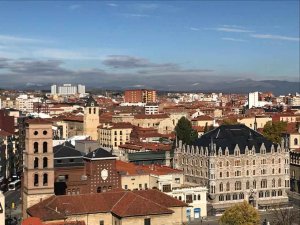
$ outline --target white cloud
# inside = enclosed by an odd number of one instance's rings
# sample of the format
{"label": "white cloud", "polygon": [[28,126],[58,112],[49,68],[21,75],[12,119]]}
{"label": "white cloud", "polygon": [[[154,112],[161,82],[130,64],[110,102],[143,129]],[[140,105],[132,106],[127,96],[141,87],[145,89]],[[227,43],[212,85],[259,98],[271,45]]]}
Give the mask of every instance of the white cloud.
{"label": "white cloud", "polygon": [[149,17],[149,15],[147,14],[141,14],[127,13],[122,13],[124,14],[119,14],[126,17],[138,17],[136,18],[141,17]]}
{"label": "white cloud", "polygon": [[27,38],[15,36],[7,35],[1,35],[0,33],[0,43],[5,43],[3,44],[12,43],[16,43],[14,44],[21,43],[38,43],[49,42],[47,41],[41,40],[39,39]]}
{"label": "white cloud", "polygon": [[227,32],[240,33],[249,33],[253,32],[253,31],[245,29],[238,28],[224,27],[220,27],[216,28],[211,28],[214,30],[223,32]]}
{"label": "white cloud", "polygon": [[265,34],[251,34],[250,36],[254,38],[263,39],[270,39],[277,40],[292,41],[298,41],[300,40],[299,37],[292,37],[279,35]]}
{"label": "white cloud", "polygon": [[193,31],[199,31],[201,29],[194,27],[190,27],[189,29]]}
{"label": "white cloud", "polygon": [[70,5],[69,8],[71,10],[75,10],[80,8],[82,6],[78,4],[72,4],[74,5]]}
{"label": "white cloud", "polygon": [[107,3],[108,6],[113,7],[118,7],[118,4],[112,3]]}
{"label": "white cloud", "polygon": [[228,41],[242,42],[245,42],[247,40],[234,38],[227,37],[223,37],[220,39]]}

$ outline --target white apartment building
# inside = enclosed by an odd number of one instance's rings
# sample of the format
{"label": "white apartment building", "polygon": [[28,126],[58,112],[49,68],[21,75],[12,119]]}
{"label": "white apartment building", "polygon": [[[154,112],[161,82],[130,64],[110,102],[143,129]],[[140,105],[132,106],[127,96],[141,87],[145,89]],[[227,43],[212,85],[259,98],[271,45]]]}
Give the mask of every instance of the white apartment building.
{"label": "white apartment building", "polygon": [[64,84],[61,86],[59,86],[55,84],[51,86],[51,95],[70,95],[81,94],[85,94],[85,85],[79,84],[76,86],[77,85],[68,84]]}
{"label": "white apartment building", "polygon": [[154,114],[158,114],[159,110],[159,106],[156,104],[150,104],[152,103],[145,105],[145,114],[148,115]]}
{"label": "white apartment building", "polygon": [[31,113],[33,112],[33,106],[35,102],[38,102],[42,99],[38,97],[31,97],[25,94],[23,94],[16,98],[16,108],[21,111]]}

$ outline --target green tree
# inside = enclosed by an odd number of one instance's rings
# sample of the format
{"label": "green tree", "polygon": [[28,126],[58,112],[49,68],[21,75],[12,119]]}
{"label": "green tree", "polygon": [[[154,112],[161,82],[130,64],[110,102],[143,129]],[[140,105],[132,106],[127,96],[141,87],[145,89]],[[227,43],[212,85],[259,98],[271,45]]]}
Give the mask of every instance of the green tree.
{"label": "green tree", "polygon": [[183,117],[178,121],[178,122],[175,128],[175,131],[177,136],[179,140],[183,140],[181,141],[186,144],[190,144],[196,140],[198,135],[197,136],[197,132],[192,128],[192,124],[191,123],[187,118]]}
{"label": "green tree", "polygon": [[260,217],[258,211],[251,205],[247,202],[245,201],[242,203],[236,204],[233,206],[227,209],[222,216],[219,221],[221,225],[256,225],[260,224]]}
{"label": "green tree", "polygon": [[287,126],[287,122],[279,121],[274,122],[268,121],[270,122],[267,122],[263,129],[263,135],[271,141],[276,143],[280,143],[281,141],[281,136],[284,131],[286,131]]}

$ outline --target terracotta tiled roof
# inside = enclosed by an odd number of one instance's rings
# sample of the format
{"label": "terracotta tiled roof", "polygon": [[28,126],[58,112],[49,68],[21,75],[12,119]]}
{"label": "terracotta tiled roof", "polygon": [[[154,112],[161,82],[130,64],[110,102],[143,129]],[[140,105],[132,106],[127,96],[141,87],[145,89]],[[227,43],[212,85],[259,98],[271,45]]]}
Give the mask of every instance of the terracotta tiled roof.
{"label": "terracotta tiled roof", "polygon": [[69,116],[65,118],[64,117],[64,121],[70,121],[83,122],[84,119],[83,116]]}
{"label": "terracotta tiled roof", "polygon": [[0,136],[4,137],[14,135],[12,133],[2,130],[0,130]]}
{"label": "terracotta tiled roof", "polygon": [[204,121],[211,120],[209,121],[214,120],[212,117],[206,115],[202,115],[197,117],[191,120],[194,121]]}
{"label": "terracotta tiled roof", "polygon": [[168,214],[175,213],[167,207],[185,207],[187,204],[163,193],[159,191],[155,190],[136,191],[132,192],[122,190],[116,191],[95,194],[71,195],[53,196],[27,209],[28,214],[32,216],[38,217],[45,221],[64,219],[65,215],[67,211],[69,216],[76,214],[99,213],[110,212],[119,217],[142,216],[158,214]]}
{"label": "terracotta tiled roof", "polygon": [[164,175],[176,173],[182,173],[182,171],[180,170],[174,169],[170,167],[158,165],[137,165],[133,163],[120,161],[121,160],[117,160],[116,163],[116,167],[117,171],[124,175],[140,175],[147,174]]}
{"label": "terracotta tiled roof", "polygon": [[22,221],[22,225],[43,225],[42,221],[38,218],[34,217],[30,217]]}
{"label": "terracotta tiled roof", "polygon": [[139,115],[135,115],[134,118],[137,119],[162,119],[170,117],[166,114],[153,114],[149,115],[141,114],[137,114]]}
{"label": "terracotta tiled roof", "polygon": [[26,121],[26,123],[31,124],[52,124],[52,122],[48,120],[40,118],[33,118],[35,119],[30,119]]}

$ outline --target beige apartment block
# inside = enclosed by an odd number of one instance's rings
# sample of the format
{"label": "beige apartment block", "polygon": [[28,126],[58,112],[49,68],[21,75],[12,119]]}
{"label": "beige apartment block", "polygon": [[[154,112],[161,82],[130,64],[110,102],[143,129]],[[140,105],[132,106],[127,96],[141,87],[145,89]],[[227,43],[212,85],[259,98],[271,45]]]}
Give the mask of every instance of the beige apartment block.
{"label": "beige apartment block", "polygon": [[197,117],[193,119],[192,118],[192,122],[191,120],[193,126],[198,126],[202,127],[209,126],[207,127],[212,126],[214,125],[214,119],[211,117],[206,115],[202,115]]}
{"label": "beige apartment block", "polygon": [[[261,129],[265,126],[267,122],[272,121],[272,118],[268,116],[254,116],[252,117],[248,117],[240,118],[236,121],[239,123],[243,124],[252,129]],[[256,125],[256,128],[255,127]]]}
{"label": "beige apartment block", "polygon": [[120,145],[125,144],[125,143],[130,141],[130,135],[133,126],[129,123],[110,123],[112,124],[102,125],[98,126],[98,141],[101,146],[108,147],[113,149],[115,154],[119,154],[120,153],[116,152],[119,148]]}

